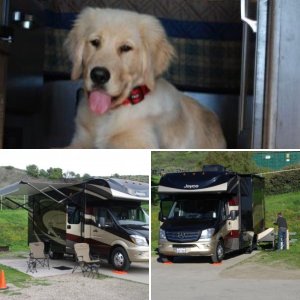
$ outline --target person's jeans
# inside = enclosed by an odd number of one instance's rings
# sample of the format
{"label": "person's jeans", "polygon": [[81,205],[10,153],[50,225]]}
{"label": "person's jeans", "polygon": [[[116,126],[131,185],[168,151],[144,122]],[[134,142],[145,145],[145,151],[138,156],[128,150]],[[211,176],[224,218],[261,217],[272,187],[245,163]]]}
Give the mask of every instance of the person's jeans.
{"label": "person's jeans", "polygon": [[287,229],[285,228],[281,228],[281,226],[278,230],[278,250],[286,250],[286,239],[287,235],[286,233]]}

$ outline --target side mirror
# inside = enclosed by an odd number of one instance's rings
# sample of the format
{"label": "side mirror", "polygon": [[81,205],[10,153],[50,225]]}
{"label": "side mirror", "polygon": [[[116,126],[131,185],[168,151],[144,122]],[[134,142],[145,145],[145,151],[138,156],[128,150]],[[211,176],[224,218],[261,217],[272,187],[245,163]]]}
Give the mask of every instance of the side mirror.
{"label": "side mirror", "polygon": [[105,227],[106,222],[105,217],[100,217],[99,220],[99,224],[100,226],[98,227]]}

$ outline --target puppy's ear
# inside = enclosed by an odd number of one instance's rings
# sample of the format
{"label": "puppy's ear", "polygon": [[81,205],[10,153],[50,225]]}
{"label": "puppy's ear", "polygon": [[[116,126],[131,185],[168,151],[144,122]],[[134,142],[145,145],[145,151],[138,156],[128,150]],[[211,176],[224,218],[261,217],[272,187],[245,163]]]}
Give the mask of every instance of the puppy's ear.
{"label": "puppy's ear", "polygon": [[66,40],[64,45],[67,50],[70,59],[72,63],[72,67],[71,78],[73,80],[79,79],[82,73],[82,62],[83,58],[84,42],[79,26],[78,22],[69,33]]}
{"label": "puppy's ear", "polygon": [[158,40],[156,46],[153,45],[152,52],[152,56],[154,64],[155,70],[155,75],[158,76],[165,72],[169,67],[170,64],[172,60],[175,56],[175,51],[173,47],[165,36]]}
{"label": "puppy's ear", "polygon": [[158,19],[151,16],[146,15],[142,17],[142,24],[141,28],[142,28],[141,34],[143,42],[150,56],[150,60],[151,60],[150,64],[153,69],[154,73],[154,77],[157,77],[163,73],[167,70],[172,60],[175,56],[175,51],[173,47],[168,40],[164,29]]}

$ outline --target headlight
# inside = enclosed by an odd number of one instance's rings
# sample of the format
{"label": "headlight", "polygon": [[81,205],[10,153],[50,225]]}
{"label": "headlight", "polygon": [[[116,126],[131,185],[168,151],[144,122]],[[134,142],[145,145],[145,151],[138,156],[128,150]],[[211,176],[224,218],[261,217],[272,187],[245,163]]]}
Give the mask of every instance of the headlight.
{"label": "headlight", "polygon": [[131,240],[137,245],[140,246],[148,246],[148,244],[146,238],[142,236],[136,235],[130,235]]}
{"label": "headlight", "polygon": [[165,240],[166,240],[166,235],[164,230],[160,229],[159,234],[160,239]]}
{"label": "headlight", "polygon": [[213,236],[215,229],[213,228],[210,228],[206,229],[202,231],[200,239],[209,239]]}

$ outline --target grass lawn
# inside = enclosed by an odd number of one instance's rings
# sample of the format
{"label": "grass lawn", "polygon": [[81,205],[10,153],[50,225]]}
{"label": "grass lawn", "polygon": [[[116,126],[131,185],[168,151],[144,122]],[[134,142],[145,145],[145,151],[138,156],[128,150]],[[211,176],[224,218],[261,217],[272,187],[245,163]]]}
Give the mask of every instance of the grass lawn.
{"label": "grass lawn", "polygon": [[155,253],[155,249],[157,249],[158,245],[159,231],[160,223],[158,219],[159,207],[159,205],[152,205],[151,208],[151,252],[153,256]]}
{"label": "grass lawn", "polygon": [[252,261],[273,266],[280,266],[278,267],[285,266],[286,268],[295,269],[300,269],[300,241],[297,241],[297,242],[291,245],[290,244],[290,249],[287,251],[262,251],[256,255],[249,259],[252,260]]}
{"label": "grass lawn", "polygon": [[0,270],[3,270],[5,274],[5,277],[7,285],[12,284],[20,288],[26,286],[26,284],[32,281],[32,277],[27,274],[20,272],[14,269],[0,264]]}
{"label": "grass lawn", "polygon": [[297,232],[298,236],[297,238],[300,240],[300,193],[288,193],[284,194],[268,196],[265,198],[266,214],[266,227],[274,227],[273,223],[277,218],[277,213],[282,212],[287,221],[290,232]]}
{"label": "grass lawn", "polygon": [[28,213],[23,209],[13,210],[4,210],[0,211],[0,246],[10,246],[10,251],[27,251],[28,249],[27,241],[28,231],[28,217],[27,219]]}

